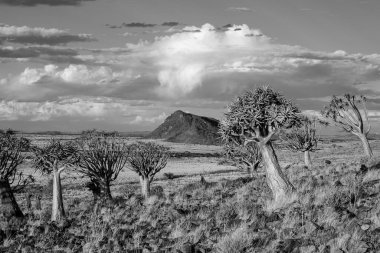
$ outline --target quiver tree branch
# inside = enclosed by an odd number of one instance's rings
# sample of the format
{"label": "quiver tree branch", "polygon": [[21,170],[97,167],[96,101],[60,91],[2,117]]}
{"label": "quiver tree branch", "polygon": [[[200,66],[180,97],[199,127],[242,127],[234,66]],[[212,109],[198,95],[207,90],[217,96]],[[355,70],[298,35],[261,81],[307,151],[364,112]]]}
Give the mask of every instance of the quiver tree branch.
{"label": "quiver tree branch", "polygon": [[[100,187],[100,192],[103,197],[107,199],[112,199],[110,187],[112,182],[116,180],[120,172],[124,167],[128,160],[129,149],[127,145],[121,141],[119,141],[114,137],[95,137],[87,140],[78,140],[78,144],[80,148],[78,164],[78,171],[88,177],[92,183],[90,187]],[[94,189],[93,193],[99,190]]]}
{"label": "quiver tree branch", "polygon": [[366,98],[363,96],[358,97],[358,96],[346,94],[342,97],[338,97],[334,95],[331,100],[329,105],[324,108],[322,115],[331,123],[339,127],[345,131],[355,135],[359,137],[363,144],[364,149],[365,153],[368,157],[373,157],[373,153],[369,143],[367,137],[371,129],[371,127],[368,116],[368,112],[366,106]]}
{"label": "quiver tree branch", "polygon": [[220,133],[225,143],[243,143],[242,145],[246,146],[252,142],[256,143],[259,147],[266,170],[268,184],[274,196],[275,201],[290,194],[295,189],[279,166],[278,160],[272,145],[272,141],[273,137],[280,129],[289,128],[300,123],[299,114],[299,110],[288,100],[278,93],[267,87],[261,87],[252,91],[248,91],[235,99],[227,108],[227,112],[220,126]]}
{"label": "quiver tree branch", "polygon": [[65,217],[65,213],[62,194],[61,179],[60,175],[66,168],[71,167],[78,161],[77,154],[78,150],[76,146],[73,142],[63,142],[59,140],[51,139],[49,143],[42,147],[33,147],[32,151],[33,150],[35,157],[33,161],[33,166],[39,171],[44,174],[52,175],[53,185],[52,208],[52,212],[51,221],[58,221]]}
{"label": "quiver tree branch", "polygon": [[317,148],[317,143],[318,145],[319,138],[316,134],[317,129],[316,128],[317,121],[306,117],[302,117],[302,124],[295,126],[289,131],[282,131],[280,135],[280,139],[281,139],[285,147],[286,148],[295,152],[304,152],[305,165],[310,168],[312,165],[310,156],[310,152],[314,152]]}
{"label": "quiver tree branch", "polygon": [[149,198],[150,194],[150,185],[153,180],[155,175],[160,171],[167,165],[167,161],[169,157],[168,148],[162,145],[156,144],[152,142],[138,142],[131,145],[130,148],[129,165],[129,169],[135,172],[139,175],[142,192],[145,198]]}

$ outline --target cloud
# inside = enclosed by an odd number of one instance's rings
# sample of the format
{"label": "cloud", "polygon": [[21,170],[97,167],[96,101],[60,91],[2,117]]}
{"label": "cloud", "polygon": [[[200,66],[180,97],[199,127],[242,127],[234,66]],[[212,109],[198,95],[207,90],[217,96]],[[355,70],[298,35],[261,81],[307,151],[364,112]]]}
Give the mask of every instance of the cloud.
{"label": "cloud", "polygon": [[77,51],[73,49],[60,47],[41,46],[19,47],[16,48],[12,46],[2,47],[0,45],[0,57],[5,58],[34,58],[44,56],[74,56],[79,55]]}
{"label": "cloud", "polygon": [[15,6],[28,6],[47,5],[52,6],[69,5],[74,6],[79,5],[83,2],[88,1],[95,1],[93,0],[0,0],[0,4]]}
{"label": "cloud", "polygon": [[164,27],[172,27],[179,26],[180,24],[179,22],[169,21],[165,22],[164,21],[161,25],[157,24],[147,23],[139,22],[125,23],[125,22],[120,25],[116,25],[106,24],[105,26],[113,29],[118,28],[126,27],[131,28],[150,28],[159,26]]}
{"label": "cloud", "polygon": [[130,124],[134,124],[139,125],[143,123],[161,123],[167,118],[167,114],[164,112],[157,116],[148,117],[144,117],[140,115],[137,115],[134,120],[130,122]]}
{"label": "cloud", "polygon": [[139,28],[140,27],[144,28],[149,27],[155,27],[156,25],[157,24],[152,24],[137,22],[133,22],[131,23],[122,23],[122,26],[127,27]]}
{"label": "cloud", "polygon": [[139,131],[152,130],[165,119],[168,114],[176,109],[170,108],[163,104],[157,103],[153,105],[150,101],[142,100],[127,100],[103,97],[80,96],[68,97],[61,97],[56,100],[37,102],[22,102],[14,100],[6,101],[0,99],[0,121],[3,127],[10,124],[17,129],[32,131],[38,131],[50,129],[72,131],[76,131],[90,128],[109,129],[122,131],[135,130],[137,125]]}
{"label": "cloud", "polygon": [[112,29],[119,29],[123,27],[120,25],[114,25],[106,24],[105,26]]}
{"label": "cloud", "polygon": [[40,103],[36,102],[28,102],[6,101],[0,101],[0,120],[15,120],[23,118],[26,118],[32,121],[46,121],[54,117],[73,116],[91,117],[97,119],[105,114],[105,104],[92,101],[88,101],[80,99],[75,100],[71,99],[66,99],[59,101],[54,101],[52,102],[48,101]]}
{"label": "cloud", "polygon": [[[226,63],[230,57],[239,58],[243,57],[248,50],[259,45],[267,43],[268,37],[262,36],[260,31],[249,29],[247,25],[239,26],[234,26],[227,31],[222,33],[217,31],[213,26],[206,24],[200,28],[196,27],[185,27],[182,31],[200,31],[196,33],[186,33],[182,32],[156,39],[153,43],[128,44],[129,48],[137,53],[144,52],[139,56],[148,56],[152,58],[145,61],[151,61],[158,69],[157,77],[162,87],[157,92],[171,96],[183,95],[189,93],[197,87],[201,86],[203,77],[206,74],[214,68]],[[244,36],[247,34],[254,34],[261,36],[257,38]],[[241,30],[235,31],[236,27]]]}
{"label": "cloud", "polygon": [[[47,100],[54,101],[63,96],[102,96],[130,100],[141,100],[150,101],[157,106],[156,111],[149,115],[136,112],[130,117],[130,121],[139,122],[150,122],[164,111],[171,112],[162,108],[161,102],[170,103],[173,107],[186,106],[187,110],[201,112],[206,108],[215,112],[222,109],[231,99],[245,90],[254,88],[260,85],[269,85],[286,96],[294,99],[301,109],[310,110],[321,110],[326,101],[321,98],[348,93],[370,95],[380,97],[380,54],[352,54],[339,50],[331,52],[314,51],[299,46],[280,44],[256,29],[251,28],[246,25],[230,25],[222,29],[206,24],[200,27],[175,27],[176,32],[162,36],[156,36],[154,40],[127,44],[125,48],[95,49],[73,49],[71,60],[83,61],[81,64],[46,64],[42,67],[29,67],[17,74],[0,77],[0,99],[42,103]],[[17,53],[38,57],[32,59],[63,59],[64,47],[30,47],[35,50]],[[370,110],[380,110],[380,104],[374,102],[368,105]],[[12,50],[9,46],[3,53],[11,57]],[[46,48],[53,51],[42,54]],[[186,104],[175,104],[186,100]]]}
{"label": "cloud", "polygon": [[0,43],[8,42],[13,43],[29,44],[52,45],[66,44],[70,42],[90,42],[95,40],[92,35],[88,34],[71,34],[67,31],[54,28],[47,28],[37,27],[33,28],[26,26],[18,27],[4,24],[0,24]]}
{"label": "cloud", "polygon": [[[57,97],[77,94],[96,96],[104,95],[125,98],[135,97],[142,99],[164,100],[168,99],[175,100],[187,98],[194,99],[208,99],[212,101],[227,101],[246,89],[262,84],[268,84],[294,98],[307,98],[320,97],[348,92],[369,94],[380,93],[378,83],[380,79],[380,55],[350,54],[340,50],[329,52],[314,51],[298,46],[278,44],[259,30],[250,28],[246,25],[230,25],[220,29],[206,23],[201,27],[191,26],[180,28],[175,33],[164,36],[158,36],[152,41],[141,41],[137,43],[128,43],[125,48],[97,49],[86,49],[74,50],[69,58],[63,58],[64,49],[59,47],[30,47],[35,50],[11,54],[10,50],[0,51],[11,57],[26,55],[33,57],[49,49],[51,52],[40,55],[38,59],[51,59],[77,63],[61,67],[49,64],[42,68],[27,68],[18,75],[3,77],[7,84],[2,84],[2,97],[10,99],[34,100],[53,99]],[[315,106],[320,102],[316,101]]]}
{"label": "cloud", "polygon": [[164,22],[160,25],[163,26],[170,26],[168,27],[178,26],[179,24],[179,22],[174,22],[170,21],[172,22]]}
{"label": "cloud", "polygon": [[310,50],[302,47],[275,43],[271,38],[263,34],[260,30],[252,29],[245,25],[229,25],[222,29],[218,29],[208,23],[200,27],[185,27],[172,35],[157,37],[152,42],[144,41],[134,44],[127,44],[127,48],[132,52],[126,57],[129,63],[125,67],[142,68],[152,67],[149,73],[155,74],[160,86],[155,89],[160,96],[175,99],[186,97],[196,98],[196,97],[227,100],[246,89],[262,84],[269,84],[292,95],[291,90],[296,98],[306,98],[317,94],[322,97],[333,94],[346,92],[361,93],[380,92],[378,85],[380,78],[380,55],[350,54],[340,50],[333,52],[323,52]]}
{"label": "cloud", "polygon": [[124,89],[129,80],[136,78],[130,71],[115,71],[106,66],[99,66],[91,67],[81,64],[71,64],[65,68],[61,68],[53,63],[40,68],[26,68],[23,72],[16,76],[12,76],[1,79],[0,87],[2,91],[0,99],[32,101],[40,101],[54,99],[60,96],[75,95],[110,95],[117,94],[119,89]]}
{"label": "cloud", "polygon": [[226,10],[232,11],[247,12],[252,12],[252,9],[251,9],[247,7],[230,7]]}

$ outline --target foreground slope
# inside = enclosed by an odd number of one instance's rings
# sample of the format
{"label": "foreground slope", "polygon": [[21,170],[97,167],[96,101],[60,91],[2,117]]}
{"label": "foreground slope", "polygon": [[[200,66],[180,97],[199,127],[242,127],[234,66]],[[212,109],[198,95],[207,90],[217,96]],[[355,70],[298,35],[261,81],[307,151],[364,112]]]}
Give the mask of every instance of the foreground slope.
{"label": "foreground slope", "polygon": [[214,145],[218,145],[220,141],[218,130],[219,121],[215,119],[183,112],[179,110],[169,116],[160,126],[147,136],[148,138],[157,139],[166,139],[167,141],[194,144]]}

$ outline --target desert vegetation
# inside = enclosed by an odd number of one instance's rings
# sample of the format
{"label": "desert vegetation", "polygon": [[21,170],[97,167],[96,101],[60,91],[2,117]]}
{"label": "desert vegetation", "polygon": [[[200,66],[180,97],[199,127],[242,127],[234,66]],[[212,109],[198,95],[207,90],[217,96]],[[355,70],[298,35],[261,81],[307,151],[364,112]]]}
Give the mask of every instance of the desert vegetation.
{"label": "desert vegetation", "polygon": [[299,124],[299,109],[281,95],[268,87],[261,87],[253,91],[249,91],[238,97],[228,106],[228,110],[221,124],[220,132],[225,142],[234,142],[245,146],[251,143],[257,144],[260,150],[266,173],[268,184],[273,194],[275,203],[282,198],[286,198],[295,190],[294,187],[281,169],[274,149],[272,143],[273,136],[278,133],[281,128],[290,128],[295,125]]}
{"label": "desert vegetation", "polygon": [[52,175],[52,185],[53,189],[52,196],[52,210],[51,221],[58,221],[64,218],[65,214],[62,195],[61,178],[61,173],[69,167],[74,165],[76,161],[77,147],[71,142],[67,142],[63,143],[58,140],[51,139],[48,144],[42,147],[33,147],[32,150],[34,154],[33,167],[37,170],[44,174]]}
{"label": "desert vegetation", "polygon": [[241,138],[240,137],[239,141],[235,140],[235,141],[226,142],[224,145],[224,150],[223,154],[227,159],[232,161],[235,165],[235,166],[244,171],[246,171],[249,176],[253,178],[257,172],[260,165],[262,161],[262,156],[257,144],[255,143],[251,143],[247,145],[243,145]]}
{"label": "desert vegetation", "polygon": [[138,142],[130,146],[130,152],[129,159],[130,169],[138,174],[139,176],[142,192],[143,195],[146,199],[150,197],[150,185],[154,179],[155,175],[159,172],[166,166],[168,158],[168,148],[162,145],[156,144],[152,142]]}
{"label": "desert vegetation", "polygon": [[1,216],[7,219],[14,217],[23,217],[23,213],[19,207],[14,196],[15,191],[20,190],[35,179],[32,177],[26,177],[19,169],[19,165],[23,163],[25,157],[21,152],[29,148],[29,141],[23,138],[18,138],[14,135],[14,131],[6,131],[0,132],[0,212]]}
{"label": "desert vegetation", "polygon": [[[292,102],[268,87],[259,87],[236,98],[229,106],[220,126],[224,146],[196,146],[164,143],[150,140],[125,138],[117,134],[91,130],[83,132],[81,136],[65,138],[56,136],[29,140],[11,131],[0,132],[0,252],[218,252],[222,253],[245,252],[380,252],[380,161],[376,160],[380,147],[380,140],[371,140],[371,159],[368,154],[361,155],[364,143],[353,140],[322,138],[317,132],[316,121],[306,119]],[[346,119],[352,121],[353,114],[348,114],[339,107],[338,115],[352,115]],[[362,129],[353,126],[344,125],[350,132]],[[330,122],[347,122],[335,115]],[[309,155],[306,151],[314,153],[312,164]],[[368,140],[369,127],[363,133]],[[332,108],[325,118],[334,114]]]}
{"label": "desert vegetation", "polygon": [[373,153],[367,137],[371,129],[371,126],[368,118],[368,114],[366,106],[366,98],[363,96],[358,97],[358,96],[347,94],[341,97],[333,96],[328,106],[326,106],[322,112],[323,116],[329,121],[341,128],[345,131],[349,133],[353,134],[359,138],[362,142],[364,149],[365,153],[369,158],[373,157]]}
{"label": "desert vegetation", "polygon": [[280,135],[280,137],[283,142],[285,147],[295,152],[304,152],[304,157],[305,165],[311,169],[312,164],[310,152],[316,151],[317,146],[319,139],[317,135],[317,129],[316,127],[317,123],[317,119],[311,119],[307,117],[301,117],[301,125],[293,127],[290,131],[283,131]]}
{"label": "desert vegetation", "polygon": [[80,151],[78,153],[78,171],[89,178],[91,184],[89,188],[91,189],[94,195],[94,199],[100,197],[112,200],[111,188],[111,183],[116,180],[120,172],[124,167],[128,159],[128,146],[124,143],[120,142],[116,137],[103,137],[95,136],[94,138],[77,140]]}

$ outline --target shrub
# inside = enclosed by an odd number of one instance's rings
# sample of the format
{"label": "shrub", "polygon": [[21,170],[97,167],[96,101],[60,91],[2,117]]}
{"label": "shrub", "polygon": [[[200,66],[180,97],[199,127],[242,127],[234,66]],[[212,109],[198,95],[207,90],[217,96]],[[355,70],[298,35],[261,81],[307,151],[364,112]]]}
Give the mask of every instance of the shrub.
{"label": "shrub", "polygon": [[215,252],[220,253],[239,253],[247,251],[250,247],[254,238],[254,235],[245,227],[241,227],[237,229],[231,234],[226,235],[220,238],[219,238],[218,242],[215,247]]}

